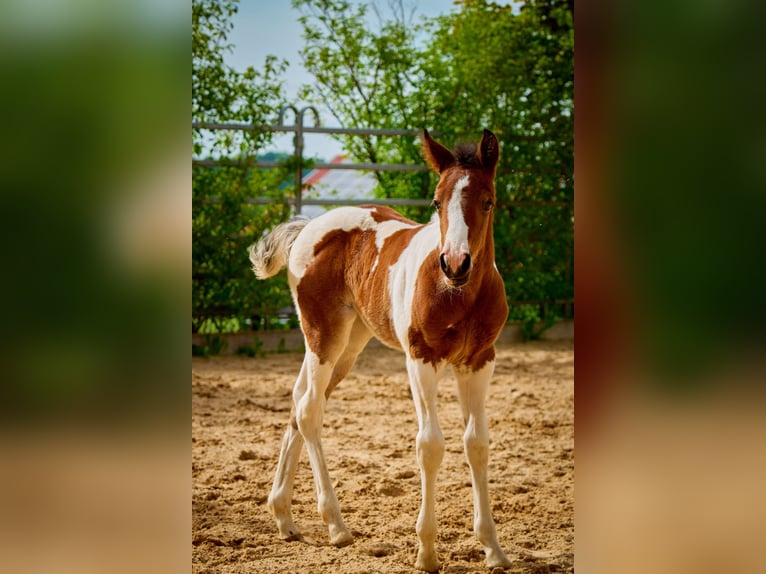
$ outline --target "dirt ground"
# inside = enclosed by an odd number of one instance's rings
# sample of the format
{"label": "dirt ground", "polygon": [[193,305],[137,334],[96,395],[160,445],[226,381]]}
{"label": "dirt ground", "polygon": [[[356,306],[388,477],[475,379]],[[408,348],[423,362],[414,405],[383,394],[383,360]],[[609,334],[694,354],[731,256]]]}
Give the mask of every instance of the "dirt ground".
{"label": "dirt ground", "polygon": [[[362,354],[353,370],[334,392],[327,406],[323,437],[325,451],[346,524],[355,536],[354,544],[340,549],[328,545],[326,528],[317,512],[315,488],[305,448],[296,477],[293,516],[305,539],[299,542],[282,542],[266,506],[282,437],[289,416],[292,386],[302,361],[302,353],[275,354],[262,358],[227,357],[194,358],[192,364],[192,560],[194,573],[412,573],[417,544],[415,526],[420,500],[420,481],[415,455],[416,416],[410,395],[402,354],[372,343]],[[487,403],[490,430],[490,494],[500,542],[513,562],[510,573],[574,572],[574,356],[573,341],[510,344],[498,348],[497,366]],[[439,402],[440,422],[447,445],[437,484],[438,549],[445,573],[462,574],[487,571],[482,548],[472,533],[473,510],[469,471],[462,446],[463,423],[451,373],[441,382]]]}

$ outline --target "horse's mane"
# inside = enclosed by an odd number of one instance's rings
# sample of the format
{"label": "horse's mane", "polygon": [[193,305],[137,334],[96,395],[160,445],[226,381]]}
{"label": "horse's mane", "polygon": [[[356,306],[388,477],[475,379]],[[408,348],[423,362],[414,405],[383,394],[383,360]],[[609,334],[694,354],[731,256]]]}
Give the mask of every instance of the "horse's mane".
{"label": "horse's mane", "polygon": [[477,144],[473,143],[458,143],[453,150],[453,155],[454,155],[459,166],[471,168],[481,167],[481,163],[477,153]]}

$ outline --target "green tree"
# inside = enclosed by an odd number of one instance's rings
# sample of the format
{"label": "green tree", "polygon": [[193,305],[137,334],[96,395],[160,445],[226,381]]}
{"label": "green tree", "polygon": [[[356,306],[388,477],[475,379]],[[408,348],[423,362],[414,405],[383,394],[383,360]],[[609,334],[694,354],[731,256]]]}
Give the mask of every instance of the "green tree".
{"label": "green tree", "polygon": [[[262,67],[258,70],[251,66],[241,73],[225,63],[223,56],[233,48],[227,37],[233,26],[231,19],[238,9],[238,0],[192,0],[192,120],[196,122],[241,122],[262,125],[274,119],[284,98],[281,76],[288,63],[270,55],[266,57]],[[219,131],[219,137],[206,143],[215,151],[224,154],[230,154],[235,150],[252,153],[270,140],[272,134],[267,129],[248,132]],[[203,153],[203,137],[199,131],[194,131],[195,154]]]}
{"label": "green tree", "polygon": [[[288,218],[291,211],[284,202],[259,207],[246,202],[249,197],[269,196],[278,201],[285,199],[281,184],[286,179],[286,169],[264,170],[248,168],[246,162],[273,137],[269,130],[231,131],[212,132],[196,128],[193,132],[193,150],[195,155],[229,159],[232,165],[213,167],[193,166],[193,267],[192,328],[194,332],[202,330],[219,331],[244,329],[246,325],[265,326],[267,311],[290,303],[288,291],[275,281],[257,282],[249,268],[247,249],[267,229]],[[224,63],[224,53],[232,48],[227,39],[232,27],[231,18],[238,8],[235,0],[193,0],[192,8],[192,120],[198,122],[244,122],[259,125],[274,123],[284,98],[280,76],[287,64],[269,55],[259,71],[249,66],[245,72],[239,72]]]}
{"label": "green tree", "polygon": [[[293,5],[300,13],[299,19],[303,27],[304,46],[301,52],[305,68],[314,75],[316,82],[303,88],[303,98],[322,104],[328,109],[340,125],[352,127],[399,128],[423,128],[422,115],[415,101],[419,96],[418,87],[420,79],[418,64],[422,56],[417,44],[420,27],[413,25],[411,13],[407,14],[402,2],[390,3],[391,13],[388,17],[375,8],[377,31],[370,30],[369,5],[343,0],[294,0]],[[422,164],[418,139],[383,136],[343,136],[344,148],[353,156],[368,162]],[[432,180],[427,173],[406,173],[376,172],[381,197],[429,197]],[[412,216],[428,217],[422,209],[405,210]]]}

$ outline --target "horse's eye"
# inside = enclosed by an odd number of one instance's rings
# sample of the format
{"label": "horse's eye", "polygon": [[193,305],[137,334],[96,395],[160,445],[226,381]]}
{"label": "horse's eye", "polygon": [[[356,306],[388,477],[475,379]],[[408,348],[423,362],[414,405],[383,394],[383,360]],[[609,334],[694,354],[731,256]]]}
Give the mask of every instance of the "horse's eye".
{"label": "horse's eye", "polygon": [[437,200],[434,199],[432,203],[433,206],[437,211],[440,210],[441,206],[441,202]]}
{"label": "horse's eye", "polygon": [[493,205],[493,202],[490,200],[489,200],[485,202],[483,206],[484,211],[488,212],[492,209]]}

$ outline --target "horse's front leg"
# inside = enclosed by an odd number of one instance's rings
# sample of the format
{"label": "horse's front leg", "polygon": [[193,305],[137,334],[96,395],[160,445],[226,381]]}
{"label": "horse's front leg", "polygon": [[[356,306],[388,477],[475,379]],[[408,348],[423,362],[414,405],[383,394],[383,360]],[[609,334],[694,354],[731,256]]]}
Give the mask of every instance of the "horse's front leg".
{"label": "horse's front leg", "polygon": [[494,369],[494,361],[490,361],[477,371],[465,366],[455,368],[459,397],[465,422],[464,445],[472,476],[474,507],[474,531],[480,543],[484,546],[487,565],[491,568],[498,567],[507,568],[512,565],[498,543],[495,525],[491,513],[488,489],[488,479],[487,475],[489,440],[488,427],[485,409],[485,401],[489,385]]}
{"label": "horse's front leg", "polygon": [[435,508],[436,477],[444,454],[444,439],[439,425],[437,413],[437,384],[441,370],[419,360],[408,358],[407,365],[411,388],[418,419],[419,429],[416,440],[417,457],[421,472],[422,500],[416,527],[416,531],[419,538],[419,546],[415,567],[421,570],[432,572],[437,571],[440,567],[435,545],[437,530],[437,522]]}

